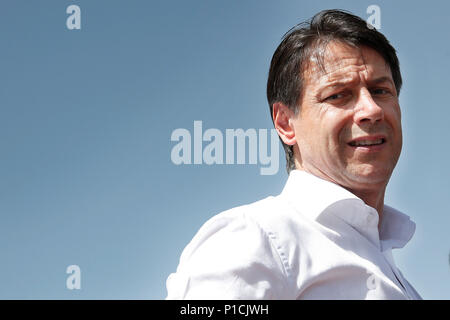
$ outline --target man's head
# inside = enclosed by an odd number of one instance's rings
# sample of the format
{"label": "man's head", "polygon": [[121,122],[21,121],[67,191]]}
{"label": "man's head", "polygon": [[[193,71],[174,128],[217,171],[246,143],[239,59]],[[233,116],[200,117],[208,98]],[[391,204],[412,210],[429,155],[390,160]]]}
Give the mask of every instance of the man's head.
{"label": "man's head", "polygon": [[[383,35],[374,29],[369,27],[364,20],[343,11],[335,10],[327,10],[315,15],[309,23],[300,24],[287,33],[273,56],[268,79],[267,94],[273,121],[285,148],[288,172],[296,168],[305,170],[349,188],[364,188],[371,184],[386,184],[398,160],[402,144],[401,117],[398,96],[402,82],[398,59],[394,49]],[[363,144],[376,144],[370,146]]]}

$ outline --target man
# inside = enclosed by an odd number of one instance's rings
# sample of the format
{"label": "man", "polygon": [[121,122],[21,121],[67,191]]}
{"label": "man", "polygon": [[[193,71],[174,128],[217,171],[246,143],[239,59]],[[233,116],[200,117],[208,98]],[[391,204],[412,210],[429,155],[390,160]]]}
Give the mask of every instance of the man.
{"label": "man", "polygon": [[299,25],[286,34],[273,56],[269,73],[267,91],[273,122],[285,149],[289,176],[285,187],[280,195],[226,211],[214,217],[204,225],[183,252],[177,272],[170,275],[167,281],[168,299],[421,299],[396,266],[392,254],[392,248],[402,248],[411,238],[416,226],[407,216],[384,204],[385,189],[401,152],[402,142],[401,115],[398,98],[402,82],[396,51],[384,36],[358,17],[340,10],[328,10],[315,15],[309,23]]}

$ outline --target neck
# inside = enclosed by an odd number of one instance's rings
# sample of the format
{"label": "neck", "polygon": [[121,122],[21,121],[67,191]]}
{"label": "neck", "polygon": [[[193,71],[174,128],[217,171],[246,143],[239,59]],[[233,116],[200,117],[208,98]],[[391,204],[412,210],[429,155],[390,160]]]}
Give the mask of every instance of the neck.
{"label": "neck", "polygon": [[378,230],[380,227],[383,213],[384,203],[384,198],[386,186],[384,186],[377,190],[352,190],[347,188],[348,190],[364,201],[367,205],[372,207],[377,210],[379,218],[378,223]]}
{"label": "neck", "polygon": [[296,169],[308,172],[316,176],[334,183],[343,187],[364,201],[367,205],[372,207],[377,210],[379,219],[378,220],[378,229],[380,229],[382,219],[384,204],[384,197],[387,184],[373,185],[366,189],[359,189],[357,190],[346,187],[340,184],[336,181],[331,178],[319,169],[313,168],[306,168],[302,166],[298,159],[295,159]]}

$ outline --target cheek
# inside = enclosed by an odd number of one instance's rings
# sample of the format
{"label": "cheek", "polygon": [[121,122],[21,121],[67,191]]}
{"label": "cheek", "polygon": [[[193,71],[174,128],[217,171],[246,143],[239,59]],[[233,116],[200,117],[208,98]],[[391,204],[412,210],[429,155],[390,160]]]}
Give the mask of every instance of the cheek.
{"label": "cheek", "polygon": [[314,145],[319,139],[321,133],[319,128],[321,127],[320,119],[318,114],[310,112],[303,111],[299,116],[294,126],[297,143],[301,145],[298,147],[304,147],[310,145]]}
{"label": "cheek", "polygon": [[[297,140],[300,144],[300,148],[302,148],[301,143],[304,142],[303,149],[307,144],[309,150],[322,155],[321,157],[330,157],[335,160],[339,160],[336,158],[345,151],[344,145],[346,140],[349,135],[352,117],[351,112],[336,108],[328,108],[325,106],[316,106],[318,111],[303,117],[303,121],[300,121],[296,129],[296,134],[299,133],[299,139]],[[305,121],[307,117],[309,121]]]}
{"label": "cheek", "polygon": [[380,103],[380,106],[383,108],[385,120],[390,121],[397,123],[401,123],[401,110],[399,104],[397,100],[393,101],[392,100],[384,103]]}
{"label": "cheek", "polygon": [[402,132],[401,117],[401,113],[399,108],[392,108],[387,110],[390,110],[386,112],[385,113],[385,120],[388,124],[393,132],[392,133],[394,136],[397,142],[401,144],[402,140]]}
{"label": "cheek", "polygon": [[317,147],[321,146],[320,147],[326,151],[330,153],[335,154],[340,144],[342,133],[344,126],[336,113],[330,113],[320,121],[317,125],[317,130],[316,137]]}
{"label": "cheek", "polygon": [[330,146],[337,150],[341,152],[345,149],[346,143],[349,139],[351,137],[352,117],[351,113],[339,112],[332,112],[325,123],[324,121],[323,127],[327,132]]}

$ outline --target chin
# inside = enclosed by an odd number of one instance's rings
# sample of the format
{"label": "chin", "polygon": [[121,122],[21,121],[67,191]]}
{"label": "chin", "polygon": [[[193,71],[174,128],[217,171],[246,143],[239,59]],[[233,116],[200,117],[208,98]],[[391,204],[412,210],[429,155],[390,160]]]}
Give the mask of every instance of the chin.
{"label": "chin", "polygon": [[376,167],[372,165],[367,164],[363,165],[360,165],[352,170],[349,171],[348,177],[352,180],[359,183],[368,184],[386,184],[389,180],[393,170],[386,166],[380,167],[381,166]]}

